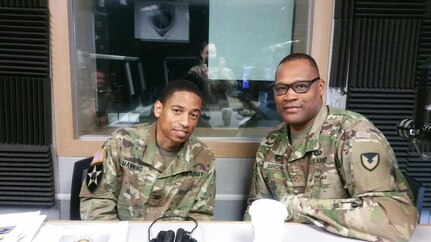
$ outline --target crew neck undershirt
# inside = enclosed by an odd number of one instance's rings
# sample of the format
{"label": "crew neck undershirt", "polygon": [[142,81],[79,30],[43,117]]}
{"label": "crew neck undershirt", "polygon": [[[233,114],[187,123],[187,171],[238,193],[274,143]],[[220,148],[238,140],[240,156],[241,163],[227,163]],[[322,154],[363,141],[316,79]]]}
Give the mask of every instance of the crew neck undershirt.
{"label": "crew neck undershirt", "polygon": [[307,127],[302,130],[298,132],[294,132],[290,131],[290,137],[292,141],[292,146],[295,147],[305,138],[311,129],[312,125],[312,123],[307,126]]}
{"label": "crew neck undershirt", "polygon": [[157,145],[160,155],[162,158],[163,164],[164,162],[165,167],[168,167],[169,165],[176,157],[181,148],[181,146],[177,148],[172,150],[168,150],[161,147],[162,146]]}

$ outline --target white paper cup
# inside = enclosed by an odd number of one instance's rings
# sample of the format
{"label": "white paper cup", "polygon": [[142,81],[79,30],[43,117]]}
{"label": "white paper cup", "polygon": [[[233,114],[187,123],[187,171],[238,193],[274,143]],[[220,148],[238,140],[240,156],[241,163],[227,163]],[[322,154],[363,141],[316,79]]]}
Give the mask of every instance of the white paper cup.
{"label": "white paper cup", "polygon": [[232,115],[233,111],[232,108],[222,108],[221,111],[223,123],[224,126],[230,126]]}
{"label": "white paper cup", "polygon": [[282,242],[283,236],[284,222],[288,215],[286,207],[280,202],[275,200],[269,199],[260,199],[253,202],[249,209],[249,213],[251,217],[253,228],[254,239],[253,242]]}

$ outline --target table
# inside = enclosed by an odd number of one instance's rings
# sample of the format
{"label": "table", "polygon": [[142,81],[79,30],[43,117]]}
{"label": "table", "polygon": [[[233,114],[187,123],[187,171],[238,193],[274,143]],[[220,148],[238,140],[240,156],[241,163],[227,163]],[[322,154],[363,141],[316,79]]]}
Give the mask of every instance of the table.
{"label": "table", "polygon": [[[192,236],[200,242],[253,242],[253,232],[251,222],[215,221],[212,222],[199,222],[198,228],[193,232]],[[360,240],[351,239],[328,233],[312,225],[293,223],[285,223],[285,241],[304,241],[335,242],[341,241],[345,242],[352,241],[358,241]],[[65,227],[74,227],[80,230],[85,228],[89,229],[95,225],[106,225],[111,227],[107,229],[99,229],[99,231],[118,231],[115,226],[119,224],[118,222],[101,222],[67,221],[49,221],[44,223],[43,227],[36,237],[34,241],[60,241],[55,239],[51,240],[42,239],[41,231],[48,226],[58,231]],[[127,241],[132,242],[147,242],[149,222],[123,222],[127,230]],[[194,227],[194,223],[190,222],[157,222],[151,229],[151,238],[155,237],[160,230],[166,230],[171,229],[175,231],[179,228],[183,228],[189,232]],[[431,225],[419,225],[410,241],[413,242],[426,242],[430,241],[431,235]],[[60,240],[64,242],[69,240]]]}

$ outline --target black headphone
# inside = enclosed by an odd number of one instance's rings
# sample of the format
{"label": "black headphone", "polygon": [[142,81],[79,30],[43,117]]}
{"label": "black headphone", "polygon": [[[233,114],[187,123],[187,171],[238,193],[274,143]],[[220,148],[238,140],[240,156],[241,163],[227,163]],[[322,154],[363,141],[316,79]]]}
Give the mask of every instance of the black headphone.
{"label": "black headphone", "polygon": [[[148,241],[151,242],[197,242],[191,235],[196,228],[198,227],[198,223],[197,222],[194,218],[187,216],[186,217],[180,216],[174,216],[170,215],[172,216],[163,216],[159,218],[158,218],[151,223],[148,229]],[[189,232],[184,230],[183,228],[179,228],[176,233],[172,230],[165,231],[161,231],[158,233],[156,238],[150,239],[151,238],[150,233],[152,226],[158,221],[162,219],[169,218],[174,218],[174,217],[178,218],[182,218],[186,220],[190,220],[194,222],[195,224],[194,228]]]}

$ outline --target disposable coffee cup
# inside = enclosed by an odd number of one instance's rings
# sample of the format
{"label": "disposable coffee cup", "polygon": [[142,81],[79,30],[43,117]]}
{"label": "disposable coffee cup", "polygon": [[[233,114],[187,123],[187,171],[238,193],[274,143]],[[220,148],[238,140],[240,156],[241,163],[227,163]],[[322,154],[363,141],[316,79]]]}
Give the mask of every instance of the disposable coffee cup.
{"label": "disposable coffee cup", "polygon": [[233,110],[230,108],[222,108],[221,111],[223,123],[224,126],[230,126]]}
{"label": "disposable coffee cup", "polygon": [[253,242],[283,242],[284,226],[284,222],[288,215],[286,207],[280,202],[275,200],[269,199],[260,199],[253,202],[249,209],[249,213],[251,217],[254,238]]}

